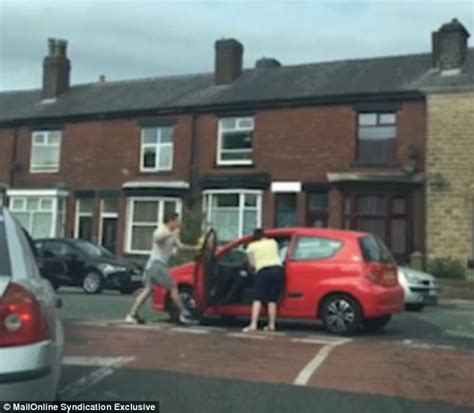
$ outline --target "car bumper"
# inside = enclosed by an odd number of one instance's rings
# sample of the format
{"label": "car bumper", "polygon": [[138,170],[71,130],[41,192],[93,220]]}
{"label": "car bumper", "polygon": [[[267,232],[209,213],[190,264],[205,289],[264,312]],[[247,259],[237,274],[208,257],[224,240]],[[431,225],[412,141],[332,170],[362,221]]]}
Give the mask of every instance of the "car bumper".
{"label": "car bumper", "polygon": [[143,274],[139,273],[131,272],[119,272],[115,273],[111,273],[106,276],[106,287],[109,288],[116,289],[133,287],[140,288],[143,284]]}
{"label": "car bumper", "polygon": [[438,288],[426,288],[415,286],[408,286],[405,290],[405,304],[418,304],[433,305],[437,305],[439,301],[440,289]]}
{"label": "car bumper", "polygon": [[364,309],[364,316],[368,318],[373,318],[396,313],[401,313],[404,309],[404,290],[399,286],[391,287],[373,286],[365,301]]}
{"label": "car bumper", "polygon": [[54,401],[57,390],[57,381],[55,378],[59,376],[59,371],[61,367],[56,356],[55,347],[52,342],[48,341],[28,345],[2,348],[0,350],[0,400],[5,401]]}

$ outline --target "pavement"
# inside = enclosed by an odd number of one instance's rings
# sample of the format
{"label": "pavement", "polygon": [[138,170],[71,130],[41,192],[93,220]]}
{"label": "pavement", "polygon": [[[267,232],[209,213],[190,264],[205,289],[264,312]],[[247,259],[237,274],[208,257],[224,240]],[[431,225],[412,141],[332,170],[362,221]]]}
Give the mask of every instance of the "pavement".
{"label": "pavement", "polygon": [[291,320],[280,324],[278,333],[240,333],[245,320],[210,320],[206,326],[183,327],[170,324],[166,316],[147,308],[143,314],[150,321],[144,326],[125,325],[122,321],[134,297],[110,293],[89,297],[76,290],[59,290],[64,302],[63,314],[66,330],[66,349],[60,395],[61,400],[94,401],[159,400],[161,412],[360,412],[474,412],[474,396],[472,390],[474,375],[474,317],[470,303],[447,302],[436,308],[429,308],[420,313],[404,313],[395,317],[384,332],[376,334],[359,334],[349,339],[327,335],[318,323]]}

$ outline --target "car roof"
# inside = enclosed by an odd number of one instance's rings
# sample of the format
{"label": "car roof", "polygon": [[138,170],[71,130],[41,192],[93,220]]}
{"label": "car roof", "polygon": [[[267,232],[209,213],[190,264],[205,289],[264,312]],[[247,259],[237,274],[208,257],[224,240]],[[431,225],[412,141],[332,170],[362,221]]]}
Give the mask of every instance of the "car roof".
{"label": "car roof", "polygon": [[299,235],[316,236],[332,238],[348,238],[357,239],[366,236],[371,235],[367,233],[349,230],[326,228],[302,227],[291,227],[287,228],[273,228],[265,231],[265,235],[272,236],[277,236],[286,234]]}

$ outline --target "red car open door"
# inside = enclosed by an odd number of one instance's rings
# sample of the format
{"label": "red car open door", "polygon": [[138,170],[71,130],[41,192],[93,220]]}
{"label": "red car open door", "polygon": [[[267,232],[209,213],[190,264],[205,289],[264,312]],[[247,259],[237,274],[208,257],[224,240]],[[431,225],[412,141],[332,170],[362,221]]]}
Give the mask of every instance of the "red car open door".
{"label": "red car open door", "polygon": [[198,312],[204,313],[212,300],[212,288],[215,282],[215,256],[217,245],[217,233],[211,228],[207,233],[205,237],[202,249],[201,254],[195,266],[194,273],[195,299]]}

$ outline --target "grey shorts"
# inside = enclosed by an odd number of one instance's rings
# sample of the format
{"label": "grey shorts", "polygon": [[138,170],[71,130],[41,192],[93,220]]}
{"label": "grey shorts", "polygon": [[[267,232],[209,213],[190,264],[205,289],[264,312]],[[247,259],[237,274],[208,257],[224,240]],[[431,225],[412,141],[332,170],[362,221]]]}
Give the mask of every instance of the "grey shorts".
{"label": "grey shorts", "polygon": [[152,266],[145,271],[145,275],[144,284],[146,288],[151,288],[155,285],[159,285],[164,288],[168,289],[172,288],[174,284],[174,280],[172,278],[166,265],[158,260],[152,262]]}

